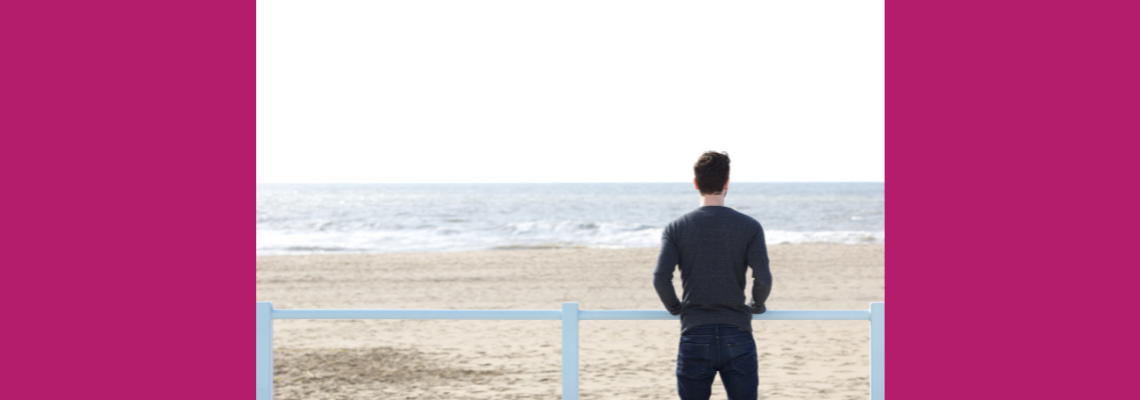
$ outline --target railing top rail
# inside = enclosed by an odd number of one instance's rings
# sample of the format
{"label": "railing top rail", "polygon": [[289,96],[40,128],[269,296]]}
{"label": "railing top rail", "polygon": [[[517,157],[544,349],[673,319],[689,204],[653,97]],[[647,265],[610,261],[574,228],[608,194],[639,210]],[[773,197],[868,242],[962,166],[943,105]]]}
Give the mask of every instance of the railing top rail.
{"label": "railing top rail", "polygon": [[418,320],[562,320],[562,312],[558,310],[311,310],[287,310],[273,309],[272,319],[395,319]]}
{"label": "railing top rail", "polygon": [[[271,319],[394,319],[417,320],[562,320],[562,310],[318,310],[310,309],[291,310],[273,309]],[[771,310],[761,314],[752,315],[754,320],[871,320],[871,313],[867,310]],[[578,320],[677,320],[680,316],[674,316],[663,310],[579,310]]]}

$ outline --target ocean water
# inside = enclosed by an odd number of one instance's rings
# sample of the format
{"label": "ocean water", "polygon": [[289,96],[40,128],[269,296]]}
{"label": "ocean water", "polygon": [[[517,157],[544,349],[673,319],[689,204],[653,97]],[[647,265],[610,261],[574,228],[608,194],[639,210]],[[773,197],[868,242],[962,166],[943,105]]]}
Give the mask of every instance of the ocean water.
{"label": "ocean water", "polygon": [[[699,206],[699,198],[691,183],[551,183],[543,184],[257,184],[257,254],[426,252],[471,250],[581,247],[596,248],[657,247],[665,224]],[[725,205],[757,219],[764,227],[768,243],[884,243],[884,183],[763,183],[731,182]]]}

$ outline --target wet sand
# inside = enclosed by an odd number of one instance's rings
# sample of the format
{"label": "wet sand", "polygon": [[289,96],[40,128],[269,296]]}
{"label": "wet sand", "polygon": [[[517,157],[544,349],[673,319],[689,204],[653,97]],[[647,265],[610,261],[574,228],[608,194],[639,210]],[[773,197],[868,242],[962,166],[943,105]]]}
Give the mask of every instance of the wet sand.
{"label": "wet sand", "polygon": [[[657,248],[638,249],[559,249],[341,255],[257,256],[257,301],[272,301],[277,309],[560,309],[562,302],[577,301],[583,310],[663,309],[651,283]],[[560,392],[560,321],[276,320],[275,325],[275,399],[557,399]],[[759,356],[760,397],[767,399],[864,399],[868,397],[869,323],[861,321],[753,321]],[[675,368],[679,321],[582,321],[580,337],[581,399],[676,399]],[[884,301],[884,245],[784,244],[769,246],[774,283],[768,310],[815,309],[866,309],[871,301]],[[713,398],[726,398],[719,380],[714,385]],[[679,272],[673,282],[681,294]]]}

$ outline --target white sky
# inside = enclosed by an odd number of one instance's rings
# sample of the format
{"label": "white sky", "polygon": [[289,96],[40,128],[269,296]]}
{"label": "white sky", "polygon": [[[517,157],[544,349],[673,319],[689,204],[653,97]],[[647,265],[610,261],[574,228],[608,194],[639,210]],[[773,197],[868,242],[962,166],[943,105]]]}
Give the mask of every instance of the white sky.
{"label": "white sky", "polygon": [[692,180],[692,164],[705,149],[730,152],[733,181],[884,181],[884,0],[792,1],[467,1],[292,1],[258,1],[257,40],[257,183],[537,182],[680,182]]}

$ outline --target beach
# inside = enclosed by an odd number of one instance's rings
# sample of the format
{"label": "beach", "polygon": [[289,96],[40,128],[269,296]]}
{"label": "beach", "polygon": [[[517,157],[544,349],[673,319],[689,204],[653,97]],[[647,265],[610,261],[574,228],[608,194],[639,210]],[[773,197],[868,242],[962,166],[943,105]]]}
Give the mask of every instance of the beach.
{"label": "beach", "polygon": [[[664,310],[651,282],[658,248],[597,249],[571,248],[410,253],[277,255],[257,255],[257,301],[272,301],[276,309],[561,309],[562,302],[578,302],[583,310],[645,309]],[[274,320],[275,399],[557,399],[561,389],[560,321],[358,320]],[[753,321],[759,356],[760,397],[768,399],[863,399],[868,397],[869,325],[864,321]],[[580,389],[582,399],[676,399],[675,366],[680,326],[679,321],[581,321]],[[870,302],[884,301],[884,244],[769,244],[774,285],[767,306],[769,310],[820,309],[867,309]],[[713,399],[726,397],[718,379],[713,388]],[[673,279],[679,296],[681,292],[679,271]]]}

